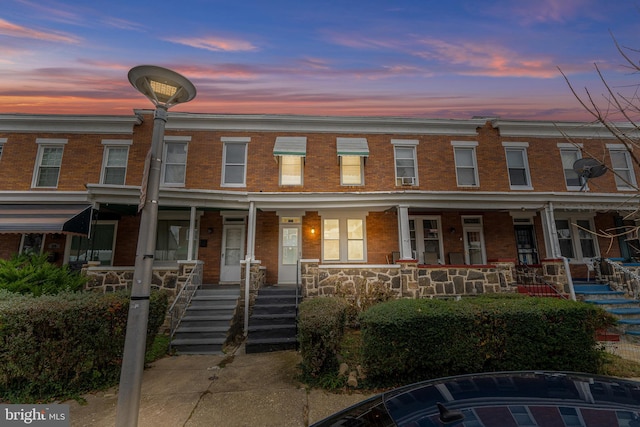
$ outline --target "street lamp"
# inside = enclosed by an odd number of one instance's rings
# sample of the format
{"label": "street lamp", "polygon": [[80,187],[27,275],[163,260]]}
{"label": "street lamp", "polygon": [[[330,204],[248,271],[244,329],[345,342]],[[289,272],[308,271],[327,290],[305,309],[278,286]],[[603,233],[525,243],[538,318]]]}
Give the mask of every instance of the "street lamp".
{"label": "street lamp", "polygon": [[137,426],[140,402],[140,395],[144,365],[149,308],[150,289],[156,240],[158,209],[158,202],[165,123],[167,119],[167,111],[171,106],[192,100],[196,94],[196,89],[190,81],[176,72],[156,66],[145,65],[132,68],[127,75],[132,85],[155,105],[154,122],[151,146],[145,167],[141,189],[141,199],[139,207],[141,216],[135,262],[135,267],[132,286],[120,380],[116,416],[116,427],[130,427]]}

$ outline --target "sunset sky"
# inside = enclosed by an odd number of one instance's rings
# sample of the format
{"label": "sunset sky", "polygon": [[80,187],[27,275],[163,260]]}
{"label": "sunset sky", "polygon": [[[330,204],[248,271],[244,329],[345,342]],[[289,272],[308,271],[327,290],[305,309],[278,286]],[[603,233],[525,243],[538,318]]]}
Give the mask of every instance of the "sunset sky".
{"label": "sunset sky", "polygon": [[2,0],[0,11],[0,113],[131,114],[134,109],[153,106],[128,83],[127,71],[136,65],[151,64],[173,69],[191,80],[199,92],[194,100],[173,110],[210,113],[390,116],[466,119],[476,115],[529,120],[588,120],[557,67],[561,68],[576,88],[588,87],[596,96],[604,92],[594,66],[596,62],[615,90],[633,91],[640,77],[629,72],[615,46],[612,36],[623,46],[640,50],[640,1],[626,0],[395,0],[239,0],[235,1],[197,0],[168,1],[162,0]]}

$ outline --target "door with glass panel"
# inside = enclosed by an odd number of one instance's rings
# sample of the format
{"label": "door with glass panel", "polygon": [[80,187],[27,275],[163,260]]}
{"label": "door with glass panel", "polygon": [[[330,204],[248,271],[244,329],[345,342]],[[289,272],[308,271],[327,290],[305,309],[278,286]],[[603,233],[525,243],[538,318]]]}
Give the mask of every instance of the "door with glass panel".
{"label": "door with glass panel", "polygon": [[486,264],[486,255],[481,217],[468,217],[463,219],[463,234],[464,238],[465,260],[466,264],[472,265],[477,264]]}
{"label": "door with glass panel", "polygon": [[410,217],[409,221],[411,244],[414,258],[418,260],[418,262],[426,264],[436,264],[443,263],[440,217]]}
{"label": "door with glass panel", "polygon": [[223,234],[221,260],[220,279],[220,283],[240,283],[240,261],[243,259],[245,234],[245,228],[244,224],[240,225],[233,225],[227,224],[223,226]]}
{"label": "door with glass panel", "polygon": [[280,238],[278,280],[278,284],[293,284],[297,283],[298,275],[298,261],[301,254],[301,231],[300,218],[285,218],[280,225]]}

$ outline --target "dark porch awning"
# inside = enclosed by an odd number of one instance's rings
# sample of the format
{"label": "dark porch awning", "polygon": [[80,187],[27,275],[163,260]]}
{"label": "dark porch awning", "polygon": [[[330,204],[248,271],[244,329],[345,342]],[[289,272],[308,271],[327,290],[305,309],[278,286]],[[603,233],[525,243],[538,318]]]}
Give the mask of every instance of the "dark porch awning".
{"label": "dark porch awning", "polygon": [[66,204],[11,204],[9,205],[0,205],[0,233],[67,233],[88,235],[90,227],[92,207],[88,205]]}

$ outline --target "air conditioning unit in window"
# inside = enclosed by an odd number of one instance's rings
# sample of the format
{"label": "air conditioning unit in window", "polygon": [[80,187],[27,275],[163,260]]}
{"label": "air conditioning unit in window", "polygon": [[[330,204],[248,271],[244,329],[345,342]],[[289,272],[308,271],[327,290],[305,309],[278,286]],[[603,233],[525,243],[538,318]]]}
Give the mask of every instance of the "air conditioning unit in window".
{"label": "air conditioning unit in window", "polygon": [[413,177],[402,177],[401,179],[400,177],[401,185],[406,186],[411,186],[415,185],[415,178]]}

